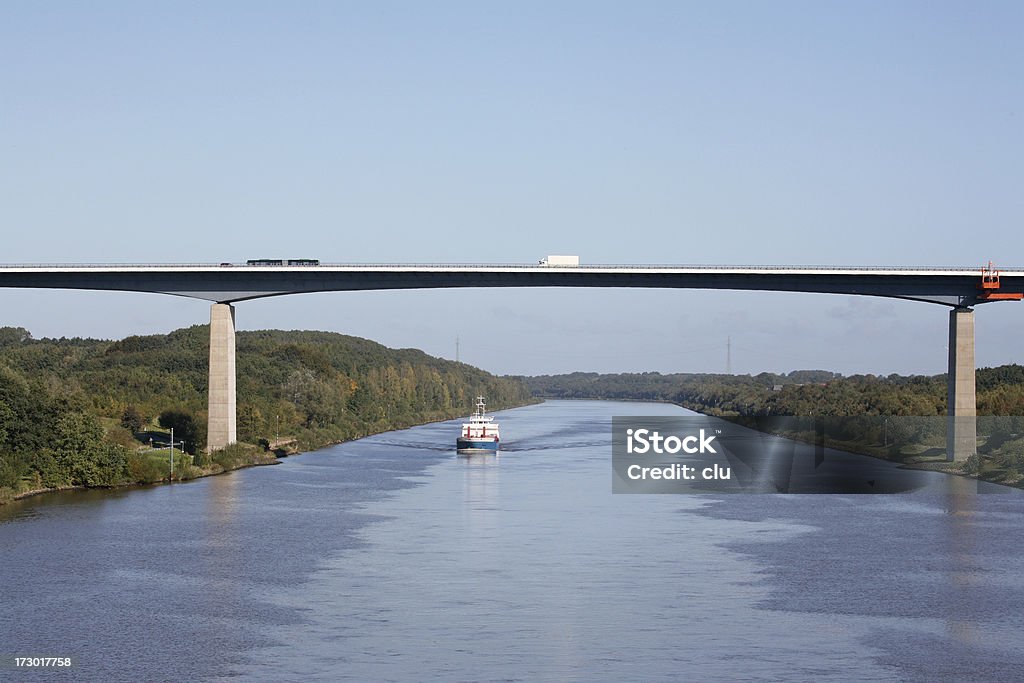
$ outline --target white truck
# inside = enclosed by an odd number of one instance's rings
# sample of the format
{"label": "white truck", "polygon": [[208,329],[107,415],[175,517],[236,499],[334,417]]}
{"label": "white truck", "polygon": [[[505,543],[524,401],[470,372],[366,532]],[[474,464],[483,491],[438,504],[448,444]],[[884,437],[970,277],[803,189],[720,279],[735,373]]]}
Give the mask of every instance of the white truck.
{"label": "white truck", "polygon": [[577,267],[580,265],[579,260],[579,256],[573,255],[549,255],[540,261],[539,260],[539,265],[551,267]]}

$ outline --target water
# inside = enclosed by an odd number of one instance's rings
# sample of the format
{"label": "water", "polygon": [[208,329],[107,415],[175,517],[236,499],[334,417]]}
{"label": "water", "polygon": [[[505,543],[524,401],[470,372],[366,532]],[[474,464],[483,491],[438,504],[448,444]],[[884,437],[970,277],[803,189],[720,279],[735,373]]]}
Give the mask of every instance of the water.
{"label": "water", "polygon": [[457,457],[450,448],[458,428],[448,422],[385,434],[288,459],[284,463],[183,484],[128,491],[54,494],[0,508],[0,655],[73,656],[73,671],[0,670],[2,680],[535,681],[823,681],[1002,681],[1019,679],[1024,657],[1024,558],[1019,550],[1024,524],[1023,494],[962,496],[938,489],[887,496],[740,495],[612,495],[609,436],[612,415],[675,415],[682,410],[662,404],[557,401],[499,414],[507,450],[499,456]]}

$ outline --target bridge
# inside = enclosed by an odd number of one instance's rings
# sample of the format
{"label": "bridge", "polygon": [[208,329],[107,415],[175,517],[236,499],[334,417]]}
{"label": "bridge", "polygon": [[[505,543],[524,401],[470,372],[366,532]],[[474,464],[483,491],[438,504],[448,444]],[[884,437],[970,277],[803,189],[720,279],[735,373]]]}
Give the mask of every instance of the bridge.
{"label": "bridge", "polygon": [[236,442],[235,303],[258,298],[316,292],[406,289],[498,287],[604,287],[743,290],[824,293],[898,298],[949,306],[949,341],[947,452],[950,459],[963,460],[976,451],[976,419],[974,307],[988,302],[1024,299],[1024,269],[921,267],[737,266],[600,265],[578,266],[524,264],[486,265],[454,264],[321,264],[315,261],[271,262],[260,264],[112,264],[90,265],[42,264],[0,265],[0,287],[128,291],[168,294],[211,301],[208,446],[212,451]]}

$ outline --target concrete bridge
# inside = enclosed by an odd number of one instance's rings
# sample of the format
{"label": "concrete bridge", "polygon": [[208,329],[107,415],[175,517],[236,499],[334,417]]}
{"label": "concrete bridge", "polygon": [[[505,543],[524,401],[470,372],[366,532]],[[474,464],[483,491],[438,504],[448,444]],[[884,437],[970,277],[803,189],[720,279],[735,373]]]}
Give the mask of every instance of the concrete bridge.
{"label": "concrete bridge", "polygon": [[213,451],[236,441],[235,303],[256,298],[326,291],[486,287],[612,287],[745,290],[825,293],[899,298],[949,306],[949,351],[947,451],[951,458],[964,459],[976,451],[975,412],[974,307],[983,303],[1024,299],[1024,269],[923,267],[685,266],[598,265],[592,266],[519,265],[417,265],[403,264],[349,265],[304,261],[289,265],[181,264],[71,265],[0,265],[0,287],[104,290],[160,293],[211,300],[208,445]]}

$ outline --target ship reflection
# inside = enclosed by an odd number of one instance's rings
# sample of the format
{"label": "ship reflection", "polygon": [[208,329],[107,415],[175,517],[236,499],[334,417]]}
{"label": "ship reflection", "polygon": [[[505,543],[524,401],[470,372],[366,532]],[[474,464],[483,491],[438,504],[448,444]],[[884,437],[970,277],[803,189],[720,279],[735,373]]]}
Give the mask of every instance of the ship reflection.
{"label": "ship reflection", "polygon": [[500,461],[496,453],[466,453],[460,452],[458,458],[464,465],[463,488],[463,508],[468,529],[477,537],[491,537],[499,532],[500,492],[499,466]]}

